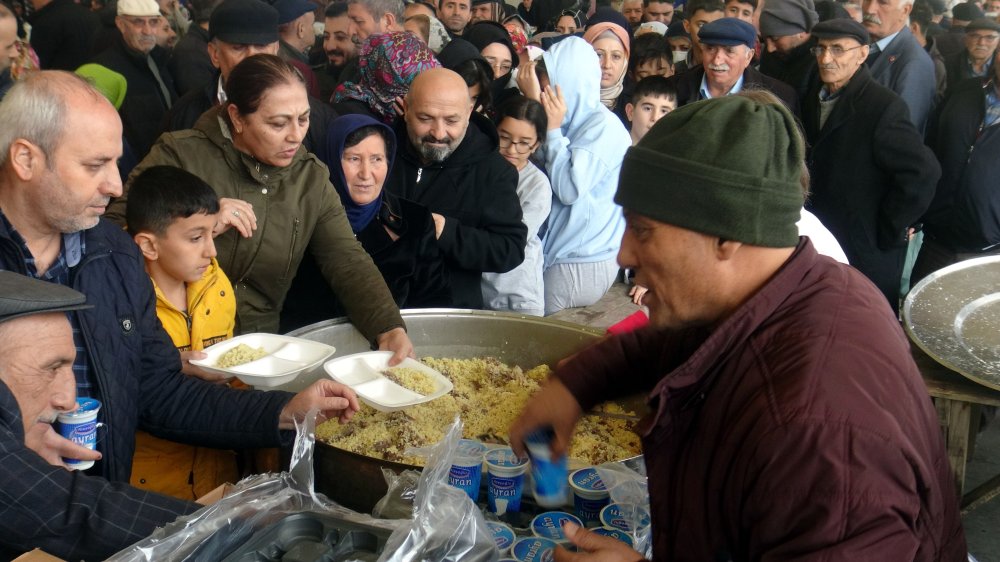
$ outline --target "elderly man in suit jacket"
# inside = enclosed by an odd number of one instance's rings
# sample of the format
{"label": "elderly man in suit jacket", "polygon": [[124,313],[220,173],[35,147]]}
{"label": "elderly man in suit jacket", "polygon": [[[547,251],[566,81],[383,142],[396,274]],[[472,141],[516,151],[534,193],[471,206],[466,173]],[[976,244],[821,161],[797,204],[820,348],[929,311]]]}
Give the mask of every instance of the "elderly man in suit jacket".
{"label": "elderly man in suit jacket", "polygon": [[922,136],[911,123],[905,104],[896,94],[875,82],[864,64],[869,50],[869,35],[863,26],[847,18],[819,23],[812,29],[812,36],[818,40],[813,50],[817,58],[820,81],[813,86],[803,102],[803,122],[809,147],[807,161],[812,177],[812,193],[807,206],[829,229],[841,244],[851,264],[867,276],[884,294],[894,309],[898,308],[900,282],[911,226],[917,222],[930,205],[941,170],[932,152],[922,143]]}
{"label": "elderly man in suit jacket", "polygon": [[922,133],[933,107],[936,90],[934,63],[914,37],[908,27],[908,16],[913,7],[914,0],[863,0],[863,24],[874,43],[871,48],[866,62],[875,81],[896,93],[906,102],[913,123]]}

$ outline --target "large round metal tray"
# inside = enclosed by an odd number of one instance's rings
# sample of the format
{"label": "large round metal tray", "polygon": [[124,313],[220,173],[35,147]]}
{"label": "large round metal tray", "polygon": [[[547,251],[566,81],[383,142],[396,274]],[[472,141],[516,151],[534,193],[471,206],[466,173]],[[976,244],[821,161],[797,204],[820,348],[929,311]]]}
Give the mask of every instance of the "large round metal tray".
{"label": "large round metal tray", "polygon": [[[552,365],[603,336],[602,331],[570,323],[508,313],[452,309],[403,310],[402,315],[418,356],[466,358],[493,356],[508,364],[529,368],[545,363]],[[355,454],[318,441],[314,457],[316,489],[344,506],[362,512],[368,512],[387,491],[381,471],[383,467],[398,471],[414,467]],[[337,348],[337,357],[370,350],[369,344],[346,318],[341,318],[307,326],[288,334],[332,345]],[[294,382],[279,388],[296,392],[326,374],[321,368],[301,375]],[[626,403],[632,408],[642,408],[641,400]]]}
{"label": "large round metal tray", "polygon": [[906,297],[903,308],[904,326],[911,339],[931,357],[950,369],[982,385],[1000,390],[1000,255],[968,260],[949,266],[933,273],[919,282]]}

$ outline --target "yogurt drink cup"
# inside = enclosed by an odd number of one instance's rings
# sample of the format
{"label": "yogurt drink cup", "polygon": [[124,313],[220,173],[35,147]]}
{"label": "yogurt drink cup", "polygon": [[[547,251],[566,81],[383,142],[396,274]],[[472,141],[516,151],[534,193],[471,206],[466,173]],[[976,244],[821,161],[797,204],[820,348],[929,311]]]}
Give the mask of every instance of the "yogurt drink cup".
{"label": "yogurt drink cup", "polygon": [[524,475],[528,467],[528,461],[517,457],[510,448],[506,447],[491,450],[486,453],[485,457],[488,473],[487,483],[488,499],[488,510],[500,516],[507,512],[520,512],[520,505],[524,482]]}
{"label": "yogurt drink cup", "polygon": [[532,491],[537,504],[542,507],[551,508],[559,507],[565,504],[567,499],[566,480],[567,476],[567,460],[566,455],[554,456],[550,447],[555,435],[551,426],[531,432],[525,437],[524,444],[531,461]]}
{"label": "yogurt drink cup", "polygon": [[574,495],[574,510],[587,527],[600,526],[600,512],[610,501],[609,493],[597,472],[592,466],[572,472],[569,477],[569,483]]}
{"label": "yogurt drink cup", "polygon": [[[59,434],[79,445],[92,449],[96,449],[98,423],[96,419],[101,406],[100,401],[92,398],[77,398],[77,408],[74,412],[58,414],[56,428]],[[91,468],[95,461],[66,458],[62,459],[71,470],[85,470]]]}
{"label": "yogurt drink cup", "polygon": [[486,446],[476,440],[462,439],[458,446],[448,478],[448,482],[453,486],[461,489],[467,493],[475,504],[479,499],[483,462],[483,456],[486,450]]}

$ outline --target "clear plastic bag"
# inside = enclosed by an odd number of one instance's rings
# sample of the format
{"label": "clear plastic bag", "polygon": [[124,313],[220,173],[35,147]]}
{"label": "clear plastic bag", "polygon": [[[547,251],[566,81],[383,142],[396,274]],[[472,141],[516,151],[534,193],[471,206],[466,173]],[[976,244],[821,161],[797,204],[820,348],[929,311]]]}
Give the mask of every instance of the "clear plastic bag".
{"label": "clear plastic bag", "polygon": [[391,469],[383,468],[382,472],[388,488],[386,495],[379,500],[372,510],[372,515],[379,518],[398,519],[411,519],[413,515],[413,506],[421,473],[415,470],[405,470],[398,474]]}
{"label": "clear plastic bag", "polygon": [[239,482],[231,493],[217,502],[155,531],[152,535],[114,555],[109,560],[115,562],[175,561],[196,560],[221,560],[250,538],[254,533],[289,515],[305,512],[315,512],[338,518],[346,522],[390,530],[406,524],[407,520],[383,520],[349,510],[314,492],[313,453],[315,442],[315,411],[309,413],[302,424],[296,422],[296,437],[289,472],[251,476]]}
{"label": "clear plastic bag", "polygon": [[[499,551],[480,511],[465,492],[448,484],[448,476],[462,433],[462,424],[457,418],[442,441],[430,449],[426,465],[421,474],[414,501],[414,517],[408,526],[398,528],[389,538],[379,562],[496,562],[499,558]],[[407,451],[408,455],[420,454],[420,451]]]}
{"label": "clear plastic bag", "polygon": [[610,501],[621,506],[629,527],[628,533],[632,539],[634,548],[647,559],[652,559],[652,552],[651,529],[648,519],[650,513],[649,498],[646,475],[642,474],[620,462],[611,462],[594,467],[609,492]]}

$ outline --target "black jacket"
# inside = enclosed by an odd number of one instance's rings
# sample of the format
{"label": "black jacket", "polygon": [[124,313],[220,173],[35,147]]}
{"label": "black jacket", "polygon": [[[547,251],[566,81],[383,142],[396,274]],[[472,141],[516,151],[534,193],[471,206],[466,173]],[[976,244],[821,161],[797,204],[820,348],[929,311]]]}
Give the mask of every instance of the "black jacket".
{"label": "black jacket", "polygon": [[985,113],[985,89],[994,87],[994,81],[974,78],[959,83],[951,89],[942,107],[936,127],[932,129],[931,145],[941,164],[942,173],[933,202],[924,218],[925,230],[928,236],[957,252],[977,252],[1000,242],[1000,190],[997,183],[1000,176],[1000,123],[981,129]]}
{"label": "black jacket", "polygon": [[823,128],[819,128],[819,93],[821,85],[818,81],[804,100],[803,121],[808,146],[807,161],[812,179],[812,192],[806,205],[835,236],[843,248],[852,266],[866,274],[886,296],[892,306],[897,308],[901,274],[907,246],[907,229],[916,223],[930,205],[941,170],[935,158],[910,120],[906,103],[898,96],[872,79],[863,64],[839,94],[838,100]]}
{"label": "black jacket", "polygon": [[[451,306],[452,301],[447,271],[441,251],[435,239],[434,223],[429,210],[425,206],[385,193],[378,217],[358,233],[357,237],[381,273],[400,308],[426,308]],[[387,226],[399,237],[394,242],[386,231]]]}
{"label": "black jacket", "polygon": [[[157,52],[158,47],[148,56],[128,48],[120,37],[113,45],[95,57],[91,62],[97,63],[123,75],[127,82],[127,92],[119,113],[122,119],[125,137],[140,160],[146,155],[161,132],[161,126],[170,104],[176,100],[176,94],[172,77],[161,59],[162,52]],[[163,92],[150,67],[147,58],[152,58],[167,89],[170,99],[165,99]]]}
{"label": "black jacket", "polygon": [[[164,118],[162,126],[162,132],[173,132],[192,128],[202,114],[216,105],[219,76],[219,72],[215,71],[209,81],[201,87],[185,95],[178,100]],[[310,123],[309,128],[303,140],[303,144],[307,151],[317,155],[327,153],[322,147],[326,144],[327,130],[331,121],[337,117],[337,113],[328,105],[310,95]],[[332,164],[324,162],[328,167]]]}
{"label": "black jacket", "polygon": [[761,56],[760,72],[765,75],[789,85],[793,87],[800,102],[801,103],[811,86],[818,78],[818,72],[816,58],[809,50],[816,45],[816,40],[809,40],[791,50],[785,57],[766,51]]}
{"label": "black jacket", "polygon": [[172,51],[167,66],[174,79],[178,95],[183,96],[190,92],[199,90],[217,74],[207,51],[209,37],[208,32],[200,27],[197,23],[192,23],[187,33],[177,42]]}
{"label": "black jacket", "polygon": [[399,143],[396,162],[386,182],[386,190],[402,198],[414,201],[445,217],[444,230],[437,243],[444,256],[453,297],[453,307],[482,309],[481,276],[482,272],[508,272],[523,261],[527,234],[516,189],[518,178],[517,170],[499,154],[497,134],[492,124],[479,114],[473,113],[465,137],[453,153],[443,162],[425,165],[409,140],[404,120],[398,120],[395,129]]}
{"label": "black jacket", "polygon": [[53,0],[50,4],[37,11],[30,20],[32,28],[31,45],[38,56],[41,68],[47,70],[61,70],[72,71],[88,61],[92,53],[95,39],[100,23],[96,14],[71,0]]}
{"label": "black jacket", "polygon": [[[764,89],[769,91],[779,98],[797,117],[800,113],[798,96],[791,86],[761,73],[749,66],[744,72],[744,82],[742,88],[746,90],[753,89]],[[677,90],[677,103],[678,107],[700,100],[700,86],[705,73],[704,66],[698,65],[681,74],[676,74],[669,79]]]}
{"label": "black jacket", "polygon": [[[963,49],[962,51],[955,53],[944,58],[946,82],[946,92],[959,83],[971,78],[982,78],[971,75],[967,49]],[[992,67],[987,67],[987,75],[992,74]],[[991,61],[995,58],[995,53],[989,57]]]}

